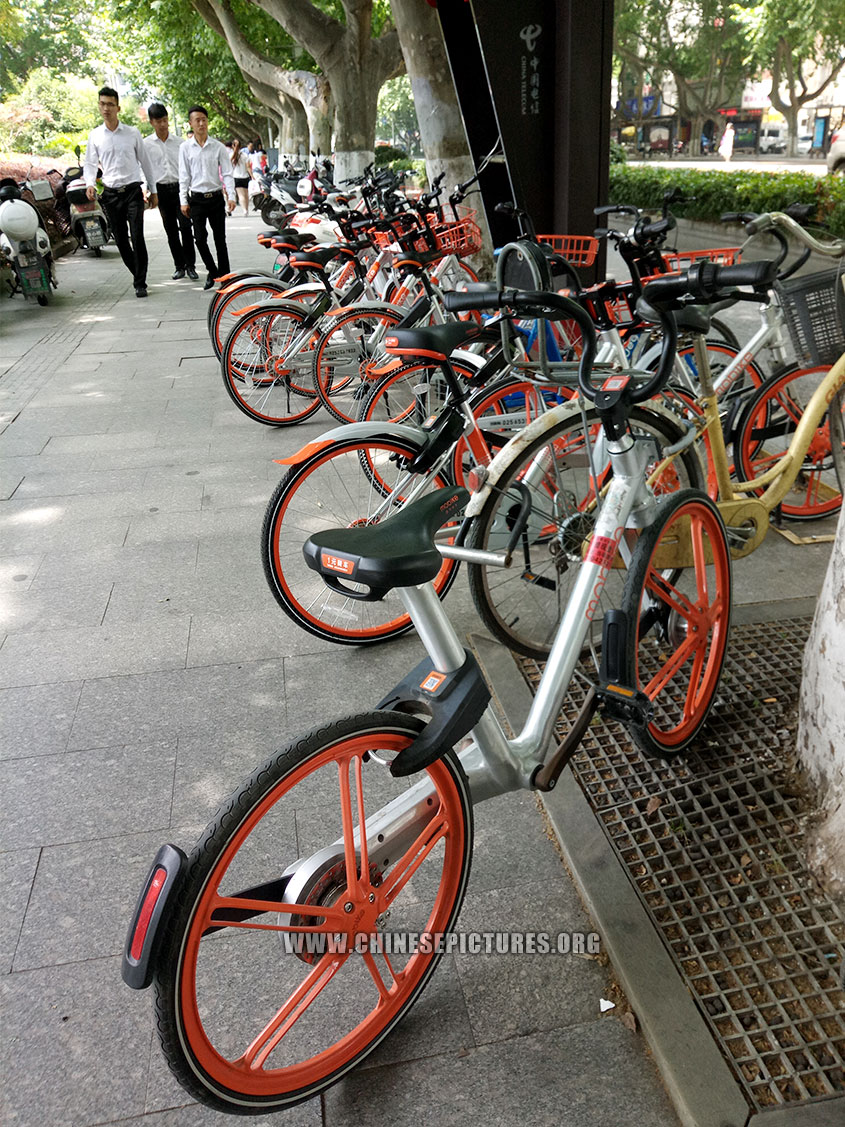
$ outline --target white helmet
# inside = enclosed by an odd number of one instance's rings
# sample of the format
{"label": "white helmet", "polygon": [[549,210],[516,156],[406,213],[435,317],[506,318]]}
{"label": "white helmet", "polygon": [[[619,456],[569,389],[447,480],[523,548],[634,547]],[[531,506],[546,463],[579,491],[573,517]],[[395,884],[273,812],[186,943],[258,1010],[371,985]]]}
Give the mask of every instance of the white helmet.
{"label": "white helmet", "polygon": [[0,205],[0,230],[16,241],[20,241],[33,238],[38,228],[38,215],[29,204],[22,200],[9,200]]}

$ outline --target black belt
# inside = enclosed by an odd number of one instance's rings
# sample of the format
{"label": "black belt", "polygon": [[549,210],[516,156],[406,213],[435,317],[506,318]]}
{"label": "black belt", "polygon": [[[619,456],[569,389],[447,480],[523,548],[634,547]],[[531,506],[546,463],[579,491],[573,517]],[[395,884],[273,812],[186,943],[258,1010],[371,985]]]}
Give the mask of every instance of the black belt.
{"label": "black belt", "polygon": [[205,199],[209,199],[222,194],[222,189],[206,192],[191,192],[188,196],[189,200]]}
{"label": "black belt", "polygon": [[104,186],[104,192],[123,193],[132,190],[136,188],[140,188],[140,182],[134,182],[120,187]]}
{"label": "black belt", "polygon": [[157,182],[157,188],[160,189],[176,190],[179,186],[179,181],[173,181],[171,182]]}

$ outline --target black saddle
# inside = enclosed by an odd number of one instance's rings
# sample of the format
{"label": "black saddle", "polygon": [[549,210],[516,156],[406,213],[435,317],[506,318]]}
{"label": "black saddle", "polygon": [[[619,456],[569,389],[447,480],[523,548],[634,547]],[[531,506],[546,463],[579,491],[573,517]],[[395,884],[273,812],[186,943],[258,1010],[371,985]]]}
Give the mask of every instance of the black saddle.
{"label": "black saddle", "polygon": [[355,252],[347,245],[336,244],[323,247],[316,247],[306,250],[298,251],[290,256],[291,264],[297,268],[324,271],[329,263],[335,259],[341,257],[348,259],[355,259]]}
{"label": "black saddle", "polygon": [[[392,588],[420,585],[433,579],[441,568],[442,558],[434,545],[434,533],[460,513],[470,496],[466,489],[455,487],[438,490],[419,499],[378,524],[325,530],[310,536],[302,548],[307,567],[320,573],[327,585],[341,594],[366,601],[376,601]],[[343,580],[364,585],[370,590],[360,591],[343,584]]]}
{"label": "black saddle", "polygon": [[480,327],[474,323],[459,322],[414,329],[394,329],[385,339],[385,351],[391,354],[420,356],[445,361],[451,352],[467,341],[475,338],[480,333]]}

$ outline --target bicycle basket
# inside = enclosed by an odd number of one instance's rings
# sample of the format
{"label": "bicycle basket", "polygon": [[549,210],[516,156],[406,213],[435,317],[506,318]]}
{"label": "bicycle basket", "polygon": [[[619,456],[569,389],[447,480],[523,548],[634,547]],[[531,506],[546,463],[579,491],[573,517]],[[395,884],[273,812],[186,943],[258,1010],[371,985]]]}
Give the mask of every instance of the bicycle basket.
{"label": "bicycle basket", "polygon": [[845,278],[836,268],[775,284],[779,296],[786,323],[799,364],[834,364],[845,351],[845,318],[842,313],[845,306],[845,293],[842,289]]}
{"label": "bicycle basket", "polygon": [[446,254],[450,253],[459,256],[466,256],[478,253],[482,246],[481,230],[475,219],[477,211],[458,207],[456,211],[458,218],[455,222],[444,222],[431,224],[439,249]]}
{"label": "bicycle basket", "polygon": [[591,236],[541,234],[536,237],[542,243],[548,244],[555,252],[565,258],[573,266],[577,267],[582,266],[587,267],[592,266],[595,260],[598,248],[598,240]]}
{"label": "bicycle basket", "polygon": [[677,252],[661,252],[666,262],[668,271],[672,273],[688,269],[693,265],[700,262],[711,262],[722,266],[734,264],[737,260],[740,248],[735,247],[731,248],[711,248],[700,250]]}

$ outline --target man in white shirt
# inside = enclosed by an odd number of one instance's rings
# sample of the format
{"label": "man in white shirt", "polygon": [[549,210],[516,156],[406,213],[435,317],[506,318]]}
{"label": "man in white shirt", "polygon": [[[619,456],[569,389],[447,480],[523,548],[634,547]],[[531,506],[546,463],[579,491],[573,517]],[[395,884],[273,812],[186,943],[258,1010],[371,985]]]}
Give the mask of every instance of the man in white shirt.
{"label": "man in white shirt", "polygon": [[[142,177],[150,185],[155,185],[153,168],[138,129],[119,122],[119,97],[114,89],[104,86],[98,93],[98,107],[104,122],[90,133],[83,163],[83,174],[89,200],[96,197],[96,177],[98,167],[102,168],[104,187],[100,202],[107,216],[122,260],[132,274],[136,297],[147,298],[146,278],[148,259],[143,230],[144,200],[141,185]],[[150,206],[157,206],[157,195],[153,190],[149,198]]]}
{"label": "man in white shirt", "polygon": [[[196,246],[208,272],[204,289],[211,289],[218,277],[228,274],[230,268],[225,233],[226,207],[230,213],[235,208],[235,196],[231,157],[225,146],[208,135],[208,114],[203,107],[193,106],[187,115],[194,135],[179,148],[179,187],[182,213],[191,218]],[[212,229],[217,257],[217,264],[209,251],[206,221]]]}
{"label": "man in white shirt", "polygon": [[149,192],[156,191],[158,198],[158,207],[167,238],[175,269],[173,280],[184,278],[186,274],[192,279],[198,278],[195,268],[195,250],[190,219],[181,212],[179,196],[179,150],[183,140],[169,131],[169,122],[166,106],[156,102],[148,107],[147,114],[154,130],[153,134],[143,140],[155,169],[155,182],[148,185]]}

